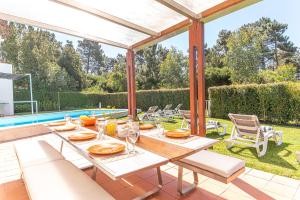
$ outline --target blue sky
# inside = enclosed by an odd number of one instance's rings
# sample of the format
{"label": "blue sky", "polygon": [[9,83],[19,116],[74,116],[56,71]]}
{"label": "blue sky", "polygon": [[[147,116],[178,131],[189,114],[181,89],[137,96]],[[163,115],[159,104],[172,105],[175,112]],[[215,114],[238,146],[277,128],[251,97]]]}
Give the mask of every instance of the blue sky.
{"label": "blue sky", "polygon": [[[205,24],[205,40],[209,47],[213,46],[215,44],[219,31],[223,29],[231,30],[235,30],[244,24],[253,22],[257,20],[262,17],[270,17],[271,19],[275,19],[280,22],[288,24],[288,29],[286,33],[290,38],[291,41],[298,47],[300,47],[300,0],[263,0],[263,1],[241,10],[228,15],[221,18]],[[188,48],[188,36],[187,32],[181,34],[160,43],[167,48],[174,46],[186,53]],[[102,45],[103,48],[106,55],[110,57],[115,57],[118,53],[125,54],[125,50],[119,48],[113,47],[106,45]],[[57,34],[57,39],[63,42],[67,40],[72,40],[76,45],[78,38],[73,37],[66,35],[61,34]]]}

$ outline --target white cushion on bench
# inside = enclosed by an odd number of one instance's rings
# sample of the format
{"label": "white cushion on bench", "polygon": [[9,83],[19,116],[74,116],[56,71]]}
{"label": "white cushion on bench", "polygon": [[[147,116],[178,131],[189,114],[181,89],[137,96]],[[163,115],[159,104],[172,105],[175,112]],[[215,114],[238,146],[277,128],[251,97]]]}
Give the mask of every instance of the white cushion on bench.
{"label": "white cushion on bench", "polygon": [[223,155],[205,150],[203,150],[185,158],[181,160],[183,162],[194,166],[205,170],[213,173],[217,174],[226,178],[229,177],[240,169],[244,167],[245,166],[245,162],[239,159]]}
{"label": "white cushion on bench", "polygon": [[65,158],[59,153],[59,152],[46,142],[44,141],[39,141],[35,142],[24,142],[15,144],[15,150],[17,154],[19,161],[20,166],[21,168],[25,168],[33,165],[37,165],[56,160],[60,160]]}
{"label": "white cushion on bench", "polygon": [[58,199],[67,200],[110,200],[114,199],[111,195],[104,190],[86,174],[71,163],[66,160],[58,160],[39,165],[33,165],[24,169],[23,172],[24,179],[25,179],[28,192],[32,200],[54,200]]}

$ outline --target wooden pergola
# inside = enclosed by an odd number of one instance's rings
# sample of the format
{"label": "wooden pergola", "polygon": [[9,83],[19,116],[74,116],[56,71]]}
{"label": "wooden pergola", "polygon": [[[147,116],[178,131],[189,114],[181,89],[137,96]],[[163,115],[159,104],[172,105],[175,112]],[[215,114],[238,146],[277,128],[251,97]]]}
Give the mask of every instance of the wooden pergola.
{"label": "wooden pergola", "polygon": [[0,19],[34,26],[83,38],[126,49],[128,98],[128,111],[130,115],[136,116],[136,92],[135,69],[134,57],[136,51],[150,45],[166,39],[188,30],[189,32],[189,60],[190,94],[191,128],[192,133],[205,136],[205,87],[204,70],[205,66],[204,49],[204,24],[225,15],[253,4],[261,0],[21,0],[0,1]]}

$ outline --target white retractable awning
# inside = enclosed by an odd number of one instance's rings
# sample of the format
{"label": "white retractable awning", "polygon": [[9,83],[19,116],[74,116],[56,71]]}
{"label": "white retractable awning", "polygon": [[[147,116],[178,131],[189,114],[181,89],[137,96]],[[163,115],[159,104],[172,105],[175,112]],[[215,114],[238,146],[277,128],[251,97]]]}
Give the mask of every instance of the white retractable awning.
{"label": "white retractable awning", "polygon": [[185,30],[189,25],[191,20],[197,20],[208,21],[259,1],[260,0],[0,0],[0,18],[6,20],[34,26],[68,34],[123,48],[128,49],[135,49],[155,41],[161,40],[174,35]]}

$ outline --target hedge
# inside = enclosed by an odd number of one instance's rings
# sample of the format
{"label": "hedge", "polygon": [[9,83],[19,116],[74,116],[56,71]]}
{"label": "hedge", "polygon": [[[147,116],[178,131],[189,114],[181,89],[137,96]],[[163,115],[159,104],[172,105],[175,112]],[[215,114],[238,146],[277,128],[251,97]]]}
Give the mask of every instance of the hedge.
{"label": "hedge", "polygon": [[[96,94],[77,92],[59,92],[60,104],[60,110],[67,110],[76,109],[93,108],[98,107],[99,101],[103,107],[127,108],[127,92],[117,93],[112,93]],[[173,107],[182,102],[184,110],[189,108],[189,89],[174,89],[172,90],[162,89],[160,90],[151,90],[137,91],[137,108],[140,108],[145,111],[151,106],[156,105],[162,108],[167,104],[173,104]],[[40,91],[34,91],[33,95],[34,99],[38,101],[39,111],[57,111],[59,106],[58,101],[58,92]],[[14,98],[16,101],[25,100],[29,99],[29,91],[22,91],[18,90],[20,91],[15,91]],[[15,108],[15,113],[22,112],[26,112],[30,111],[30,104],[17,104]]]}
{"label": "hedge", "polygon": [[262,120],[263,120],[275,123],[285,123],[294,122],[298,123],[300,120],[300,83],[277,83],[275,84],[260,84],[238,85],[214,87],[209,88],[209,98],[211,101],[211,116],[218,118],[228,118],[228,113],[253,114],[258,116]]}

